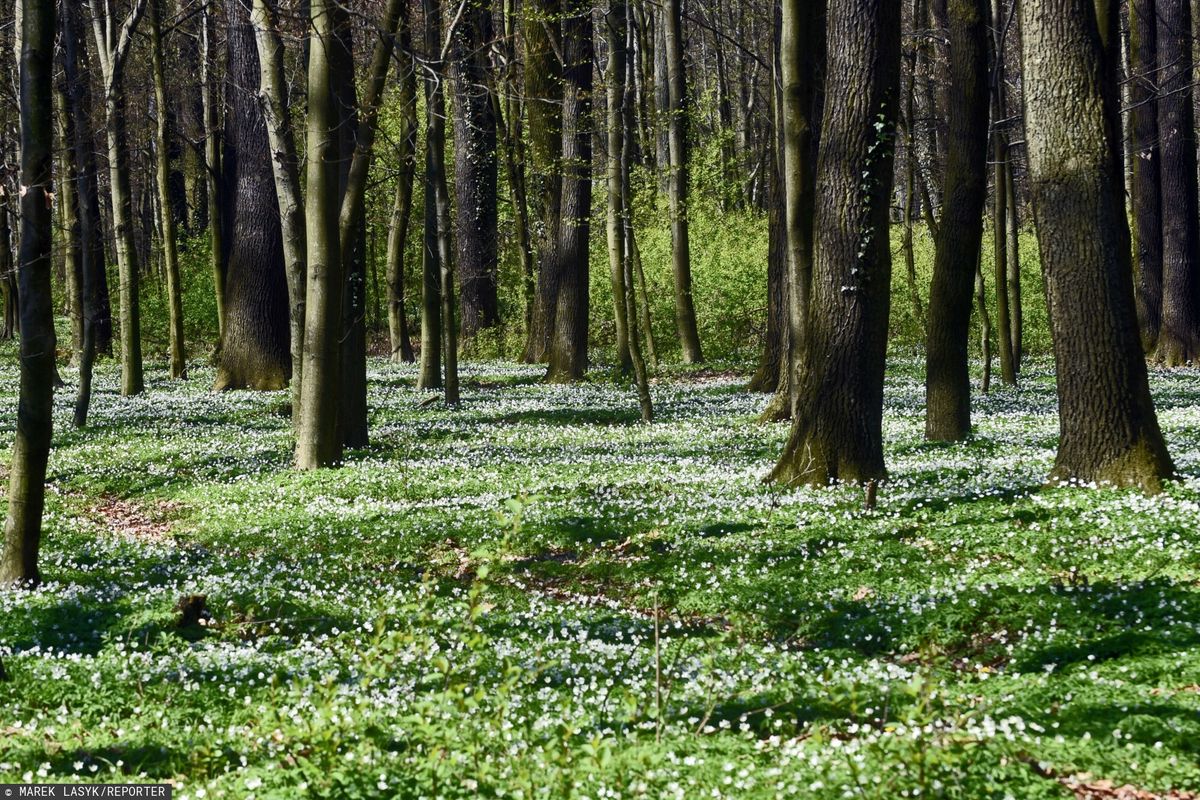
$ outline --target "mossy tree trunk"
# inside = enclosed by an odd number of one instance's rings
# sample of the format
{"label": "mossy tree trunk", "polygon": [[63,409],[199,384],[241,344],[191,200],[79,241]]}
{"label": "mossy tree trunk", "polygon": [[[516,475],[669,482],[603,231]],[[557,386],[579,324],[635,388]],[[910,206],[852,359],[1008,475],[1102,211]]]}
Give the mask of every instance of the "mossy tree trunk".
{"label": "mossy tree trunk", "polygon": [[982,238],[982,218],[987,192],[988,91],[987,78],[987,35],[990,12],[986,0],[951,0],[948,7],[951,62],[948,141],[943,190],[943,214],[937,237],[927,328],[926,367],[926,439],[957,442],[970,433],[970,389],[968,349],[972,297]]}
{"label": "mossy tree trunk", "polygon": [[1123,175],[1114,172],[1113,149],[1121,147],[1116,86],[1107,86],[1114,72],[1107,69],[1092,0],[1044,0],[1020,5],[1030,180],[1055,354],[1061,435],[1052,481],[1075,480],[1133,486],[1155,492],[1174,471],[1155,416],[1134,310],[1130,238],[1122,191]]}
{"label": "mossy tree trunk", "polygon": [[412,57],[410,27],[402,14],[398,52],[400,127],[395,158],[398,165],[396,193],[388,241],[387,281],[388,293],[388,311],[391,359],[393,363],[412,363],[415,359],[408,324],[405,302],[405,280],[408,237],[412,212],[418,127],[417,88],[416,67]]}
{"label": "mossy tree trunk", "polygon": [[[890,298],[891,255],[888,237],[893,168],[894,127],[898,108],[900,64],[900,0],[830,0],[827,15],[828,52],[821,151],[816,178],[815,257],[801,367],[796,372],[797,389],[792,431],[771,478],[785,484],[803,483],[819,486],[835,481],[868,481],[885,477],[882,441],[883,383]],[[797,47],[796,39],[785,34],[783,47]]]}
{"label": "mossy tree trunk", "polygon": [[21,225],[18,272],[21,299],[20,382],[15,438],[9,475],[8,504],[0,563],[0,584],[37,584],[40,580],[38,553],[41,536],[47,464],[52,440],[56,342],[51,288],[52,218],[53,72],[55,21],[54,0],[22,0],[19,73],[21,161]]}

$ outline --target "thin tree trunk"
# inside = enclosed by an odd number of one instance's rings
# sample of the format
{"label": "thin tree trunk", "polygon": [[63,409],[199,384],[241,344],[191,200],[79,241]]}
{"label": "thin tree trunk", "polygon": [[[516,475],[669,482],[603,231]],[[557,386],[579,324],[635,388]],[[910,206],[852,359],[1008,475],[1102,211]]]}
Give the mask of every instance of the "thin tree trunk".
{"label": "thin tree trunk", "polygon": [[982,367],[982,374],[980,388],[981,393],[985,395],[990,393],[992,369],[992,324],[986,300],[986,288],[981,259],[977,256],[974,277],[974,296],[976,309],[979,315],[980,323],[980,344]]}
{"label": "thin tree trunk", "polygon": [[342,276],[338,234],[337,171],[337,119],[333,106],[331,56],[334,34],[329,0],[310,0],[311,29],[308,52],[308,115],[306,127],[307,184],[306,225],[307,294],[301,402],[296,439],[296,466],[303,470],[335,465],[342,457],[342,439],[338,428],[339,374],[339,339],[341,315]]}
{"label": "thin tree trunk", "polygon": [[1004,128],[1007,112],[1004,95],[1005,69],[1004,43],[1005,24],[1002,0],[992,0],[993,7],[992,70],[990,86],[992,117],[993,166],[993,243],[995,292],[997,303],[997,343],[1003,384],[1016,385],[1016,368],[1012,342],[1012,326],[1007,287],[1008,259],[1008,239],[1007,220],[1010,201],[1006,179],[1009,157],[1008,133]]}
{"label": "thin tree trunk", "polygon": [[388,239],[388,262],[387,273],[389,330],[392,363],[412,363],[415,359],[410,336],[405,305],[405,281],[407,246],[413,201],[418,125],[417,93],[415,65],[412,57],[410,27],[402,21],[399,46],[399,95],[400,122],[396,158],[399,167],[392,221]]}
{"label": "thin tree trunk", "polygon": [[167,90],[163,59],[162,32],[162,0],[151,0],[149,5],[152,67],[157,117],[156,124],[156,173],[162,238],[163,264],[166,280],[169,339],[169,368],[172,379],[183,379],[187,377],[186,356],[184,338],[182,292],[177,246],[176,219],[173,212],[170,185],[170,171]]}
{"label": "thin tree trunk", "polygon": [[1009,240],[1007,250],[1008,257],[1006,286],[1009,300],[1014,369],[1019,375],[1023,359],[1023,306],[1022,297],[1019,229],[1019,205],[1013,173],[1013,159],[1011,154],[1006,162],[1005,177],[1008,201],[1007,228]]}
{"label": "thin tree trunk", "polygon": [[621,375],[628,375],[633,368],[629,337],[631,317],[627,314],[625,244],[627,209],[624,204],[624,129],[626,88],[624,84],[627,68],[626,34],[628,7],[626,0],[610,0],[605,19],[605,29],[608,54],[605,76],[607,89],[607,237],[616,338],[617,367]]}
{"label": "thin tree trunk", "polygon": [[102,6],[99,0],[91,0],[94,32],[102,69],[105,98],[106,125],[114,233],[119,276],[122,354],[121,393],[126,396],[140,394],[144,389],[140,323],[139,292],[140,271],[132,212],[132,194],[126,134],[124,71],[134,32],[146,9],[147,0],[136,0],[132,9],[119,30],[113,17],[107,13],[107,4]]}
{"label": "thin tree trunk", "polygon": [[1157,491],[1174,470],[1157,422],[1140,344],[1134,307],[1129,231],[1122,194],[1122,176],[1114,171],[1113,149],[1121,146],[1116,86],[1106,86],[1113,73],[1103,68],[1104,58],[1091,0],[1046,0],[1021,4],[1023,70],[1030,179],[1055,353],[1061,439],[1051,480],[1108,483]]}
{"label": "thin tree trunk", "polygon": [[259,99],[267,130],[276,195],[279,211],[282,245],[289,303],[289,338],[292,363],[291,389],[293,422],[297,421],[302,382],[306,281],[306,248],[305,207],[299,179],[299,163],[288,100],[284,69],[284,50],[275,9],[269,0],[253,0],[252,16],[260,68]]}
{"label": "thin tree trunk", "polygon": [[424,82],[426,117],[422,275],[421,357],[418,388],[424,390],[440,389],[444,386],[442,373],[443,327],[442,311],[443,306],[436,178],[438,165],[435,143],[441,141],[444,155],[444,85],[439,64],[441,20],[440,0],[422,0],[424,19],[424,40],[425,58],[434,61],[426,64]]}
{"label": "thin tree trunk", "polygon": [[201,89],[204,132],[204,154],[210,260],[216,303],[218,329],[217,350],[224,340],[226,325],[225,294],[225,246],[220,209],[221,194],[220,179],[222,172],[221,162],[220,119],[216,72],[217,61],[215,16],[209,0],[202,0],[203,4]]}
{"label": "thin tree trunk", "polygon": [[52,440],[54,379],[56,375],[54,314],[51,287],[52,255],[52,192],[54,0],[22,0],[19,71],[21,148],[21,222],[18,276],[21,300],[20,383],[15,438],[9,475],[8,504],[0,562],[0,584],[35,585],[40,582],[38,556],[41,534],[47,464]]}
{"label": "thin tree trunk", "polygon": [[670,206],[672,250],[672,270],[674,278],[676,322],[684,364],[696,364],[703,361],[693,298],[688,217],[689,159],[687,135],[688,115],[681,0],[666,0],[664,12],[668,91],[668,139],[670,159],[670,181],[668,194]]}

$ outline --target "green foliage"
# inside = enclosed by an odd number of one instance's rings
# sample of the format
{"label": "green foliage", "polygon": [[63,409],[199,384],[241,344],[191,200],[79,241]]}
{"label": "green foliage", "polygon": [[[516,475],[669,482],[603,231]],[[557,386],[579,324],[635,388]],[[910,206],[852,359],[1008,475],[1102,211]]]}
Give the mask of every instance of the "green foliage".
{"label": "green foliage", "polygon": [[[178,253],[183,304],[184,338],[188,359],[207,359],[213,352],[218,340],[218,332],[216,298],[213,288],[210,239],[205,233],[190,237],[181,236]],[[169,311],[165,278],[156,270],[150,280],[144,279],[141,286],[141,315],[144,356],[148,359],[166,359],[169,349]],[[114,274],[110,278],[115,327],[119,330],[117,285]]]}

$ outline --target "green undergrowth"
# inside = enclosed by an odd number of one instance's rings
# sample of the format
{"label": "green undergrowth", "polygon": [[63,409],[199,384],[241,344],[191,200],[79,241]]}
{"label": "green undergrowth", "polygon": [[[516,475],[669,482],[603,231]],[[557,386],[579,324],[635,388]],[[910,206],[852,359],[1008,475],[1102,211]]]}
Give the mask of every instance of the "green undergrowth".
{"label": "green undergrowth", "polygon": [[[1151,374],[1162,425],[1184,478],[1159,497],[1087,487],[1043,488],[1058,436],[1052,376],[1045,361],[1028,364],[1021,386],[977,398],[975,435],[963,445],[933,445],[922,440],[920,361],[898,357],[889,371],[884,428],[890,477],[870,510],[857,488],[785,489],[761,482],[781,448],[787,426],[755,424],[766,397],[742,392],[745,377],[720,369],[672,369],[653,385],[657,421],[638,425],[636,394],[603,375],[573,388],[542,384],[540,368],[465,363],[462,410],[449,411],[416,390],[414,368],[370,362],[371,447],[350,453],[341,469],[293,472],[285,393],[210,393],[212,369],[194,363],[190,382],[173,384],[154,368],[144,397],[119,398],[114,364],[102,361],[90,428],[69,428],[70,387],[58,395],[43,562],[47,584],[35,591],[0,590],[0,652],[12,680],[0,686],[0,781],[173,780],[176,798],[410,797],[1067,798],[1106,781],[1160,794],[1200,790],[1200,387],[1193,370]],[[16,372],[10,348],[0,375],[0,404],[15,408]],[[181,627],[180,598],[204,595],[202,619]],[[15,422],[0,418],[5,443]]]}

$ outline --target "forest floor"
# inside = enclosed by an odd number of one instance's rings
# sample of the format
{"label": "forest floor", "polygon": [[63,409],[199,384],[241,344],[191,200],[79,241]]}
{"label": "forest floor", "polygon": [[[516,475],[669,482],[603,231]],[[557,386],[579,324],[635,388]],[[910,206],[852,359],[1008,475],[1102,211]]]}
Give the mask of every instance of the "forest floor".
{"label": "forest floor", "polygon": [[[1151,375],[1163,427],[1183,478],[1161,496],[1082,488],[1044,488],[1058,433],[1049,365],[1032,364],[1019,390],[1000,389],[977,401],[975,438],[961,446],[924,443],[919,363],[895,358],[887,386],[885,432],[890,478],[869,510],[860,489],[784,489],[761,482],[781,447],[787,427],[755,423],[767,397],[742,392],[744,377],[678,371],[653,387],[657,421],[638,425],[635,394],[604,380],[568,387],[540,384],[540,369],[498,364],[464,365],[462,410],[448,411],[415,390],[413,368],[371,363],[372,447],[351,453],[340,470],[294,472],[285,394],[211,393],[212,371],[198,366],[185,384],[152,370],[144,397],[119,398],[112,364],[103,366],[88,430],[69,428],[70,388],[58,395],[40,590],[0,592],[0,651],[12,680],[0,686],[0,782],[174,781],[176,798],[414,797],[681,798],[1200,798],[1200,374],[1192,370]],[[0,370],[3,451],[11,440],[16,389],[15,358]]]}

